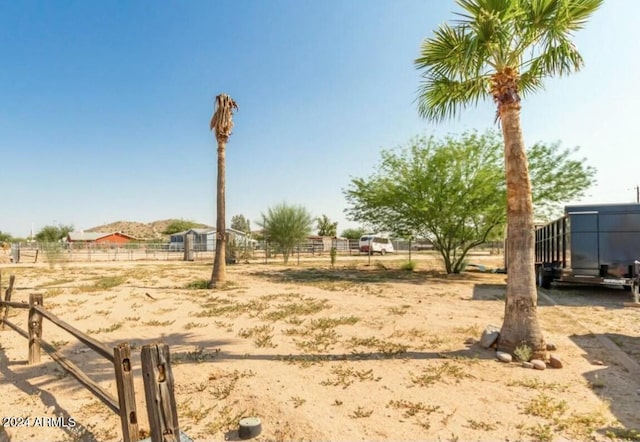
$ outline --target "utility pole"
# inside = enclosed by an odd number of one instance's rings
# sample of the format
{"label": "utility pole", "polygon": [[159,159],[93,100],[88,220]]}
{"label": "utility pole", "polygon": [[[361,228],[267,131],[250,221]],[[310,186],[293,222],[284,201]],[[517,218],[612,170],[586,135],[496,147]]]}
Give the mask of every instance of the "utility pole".
{"label": "utility pole", "polygon": [[636,202],[639,203],[640,203],[640,185],[638,185],[635,187],[636,191]]}

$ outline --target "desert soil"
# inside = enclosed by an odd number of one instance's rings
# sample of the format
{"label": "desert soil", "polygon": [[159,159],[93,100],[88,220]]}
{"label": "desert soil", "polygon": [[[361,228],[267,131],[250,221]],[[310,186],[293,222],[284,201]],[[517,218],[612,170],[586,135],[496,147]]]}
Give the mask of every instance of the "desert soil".
{"label": "desert soil", "polygon": [[[413,272],[400,269],[401,260],[393,257],[375,258],[368,267],[365,259],[339,258],[333,270],[327,258],[292,265],[248,263],[228,267],[228,286],[220,290],[201,289],[211,274],[210,262],[134,262],[0,265],[3,294],[11,274],[17,275],[13,300],[27,302],[30,293],[43,293],[46,309],[112,348],[125,341],[132,346],[139,427],[149,433],[140,368],[141,346],[164,341],[170,348],[180,429],[196,441],[238,440],[238,420],[246,415],[260,417],[263,429],[258,441],[453,440],[469,441],[566,440],[618,440],[639,438],[640,328],[637,323],[640,309],[628,306],[629,294],[616,289],[561,288],[540,292],[538,312],[546,340],[556,345],[563,369],[530,370],[519,363],[498,363],[495,350],[482,348],[477,341],[487,325],[502,325],[506,275],[475,271],[446,276],[435,258],[427,254],[416,257],[417,267]],[[28,341],[10,328],[0,332],[0,417],[31,418],[30,426],[0,428],[0,441],[122,441],[119,418],[43,352],[41,364],[27,365]],[[112,395],[117,396],[112,365],[66,332],[45,319],[42,336]],[[59,416],[76,421],[73,428],[35,425],[44,418]],[[26,310],[11,309],[8,319],[26,329]],[[470,260],[490,267],[499,265],[500,258],[477,256]]]}

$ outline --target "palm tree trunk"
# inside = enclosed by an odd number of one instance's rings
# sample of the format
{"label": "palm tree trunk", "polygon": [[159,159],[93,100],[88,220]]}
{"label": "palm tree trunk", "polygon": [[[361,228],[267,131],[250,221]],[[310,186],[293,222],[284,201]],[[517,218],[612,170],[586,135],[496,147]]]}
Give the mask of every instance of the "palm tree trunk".
{"label": "palm tree trunk", "polygon": [[218,157],[217,192],[217,212],[216,235],[216,247],[214,264],[211,281],[209,285],[212,288],[219,284],[224,284],[226,281],[226,225],[225,218],[226,214],[225,205],[225,188],[226,184],[225,177],[225,158],[226,142],[218,139]]}
{"label": "palm tree trunk", "polygon": [[517,345],[526,344],[533,350],[533,357],[546,359],[546,347],[537,317],[537,296],[534,265],[534,223],[532,197],[528,169],[528,165],[520,123],[520,106],[505,106],[500,112],[505,148],[505,166],[507,186],[507,215],[508,237],[507,241],[508,271],[507,289],[504,320],[500,334],[498,345],[498,350],[512,353]]}

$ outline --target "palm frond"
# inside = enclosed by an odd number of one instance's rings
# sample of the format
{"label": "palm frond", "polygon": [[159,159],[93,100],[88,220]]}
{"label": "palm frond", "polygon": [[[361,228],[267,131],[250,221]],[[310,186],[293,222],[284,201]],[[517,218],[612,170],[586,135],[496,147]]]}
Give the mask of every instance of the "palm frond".
{"label": "palm frond", "polygon": [[232,117],[233,111],[238,109],[237,103],[229,96],[225,94],[221,94],[216,97],[215,110],[210,122],[210,130],[215,130],[216,136],[223,135],[228,137],[231,133],[233,126],[233,122]]}
{"label": "palm frond", "polygon": [[535,74],[541,79],[555,75],[566,75],[579,70],[583,65],[584,61],[574,44],[567,38],[546,42],[546,45],[539,50],[537,55],[534,56],[521,65],[521,70],[527,71],[530,78]]}
{"label": "palm frond", "polygon": [[599,8],[603,0],[520,0],[522,12],[522,18],[517,24],[517,30],[522,36],[522,45],[531,46],[538,46],[542,52],[548,47],[558,46],[559,41],[566,40],[575,32],[582,29],[595,10]]}
{"label": "palm frond", "polygon": [[469,29],[468,36],[469,42],[468,46],[477,52],[477,56],[496,70],[500,69],[508,65],[512,47],[511,43],[514,33],[511,24],[517,22],[521,11],[513,0],[459,0],[458,4],[468,13],[457,13],[463,20],[457,20],[458,25]]}
{"label": "palm frond", "polygon": [[555,0],[562,3],[558,20],[564,25],[564,29],[568,32],[574,32],[583,29],[588,20],[592,15],[602,4],[604,0]]}
{"label": "palm frond", "polygon": [[538,91],[544,89],[544,85],[542,80],[546,77],[545,73],[545,68],[542,67],[542,61],[539,56],[529,62],[524,70],[521,72],[518,84],[520,93],[523,98],[530,94]]}
{"label": "palm frond", "polygon": [[452,27],[445,24],[438,28],[434,33],[434,37],[425,39],[421,46],[420,57],[415,60],[414,63],[418,69],[426,69],[440,76],[452,78],[459,78],[467,74],[467,72],[476,68],[476,61],[478,58],[478,50],[473,44],[469,34],[464,27]]}
{"label": "palm frond", "polygon": [[489,98],[488,87],[489,77],[485,76],[480,76],[465,80],[455,80],[444,76],[440,76],[436,74],[425,78],[421,84],[418,97],[417,96],[419,114],[424,118],[434,121],[439,121],[455,116],[461,110],[473,105],[476,105],[480,99]]}
{"label": "palm frond", "polygon": [[457,0],[457,4],[463,9],[464,13],[457,13],[455,14],[463,18],[462,22],[469,24],[475,23],[488,17],[492,17],[499,20],[505,21],[514,9],[513,10],[514,0]]}

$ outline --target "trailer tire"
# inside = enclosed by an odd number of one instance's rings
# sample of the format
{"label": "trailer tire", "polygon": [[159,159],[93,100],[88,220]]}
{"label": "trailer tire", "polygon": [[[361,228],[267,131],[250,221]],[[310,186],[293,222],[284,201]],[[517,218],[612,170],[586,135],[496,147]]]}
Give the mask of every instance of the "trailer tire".
{"label": "trailer tire", "polygon": [[538,287],[545,289],[551,289],[551,283],[553,278],[549,271],[545,269],[544,265],[539,265],[537,273],[537,279]]}

